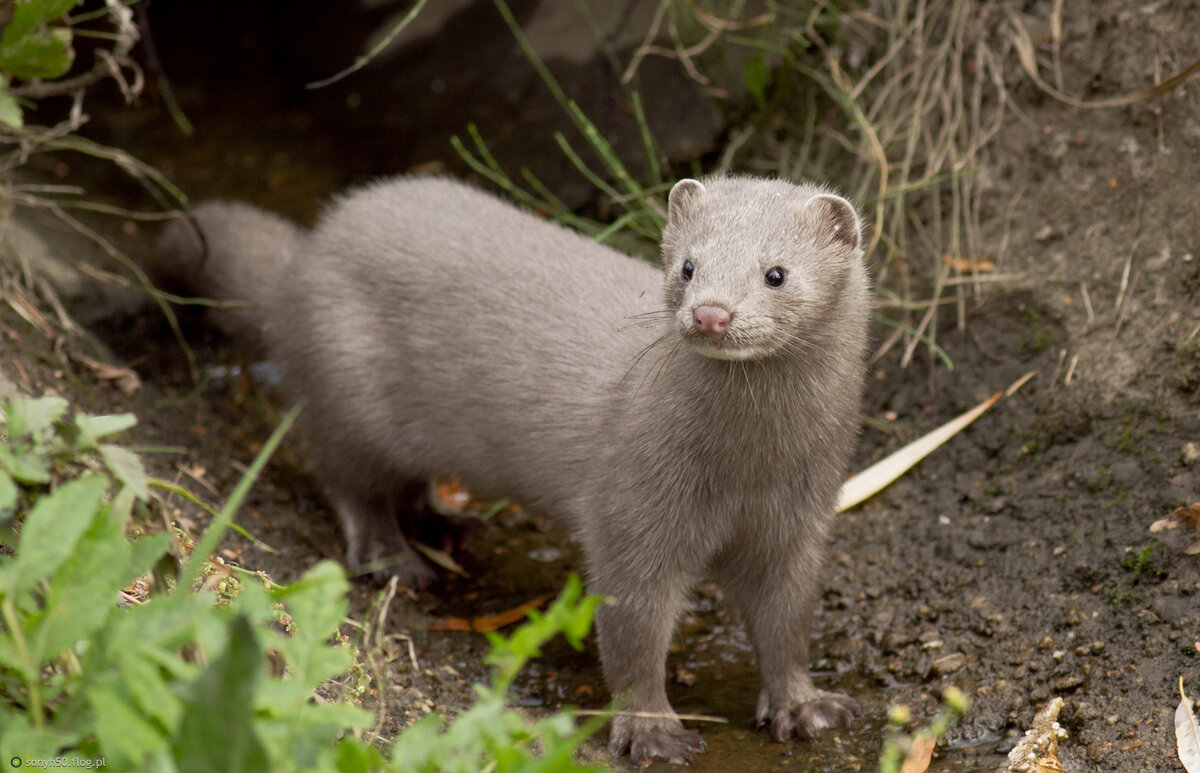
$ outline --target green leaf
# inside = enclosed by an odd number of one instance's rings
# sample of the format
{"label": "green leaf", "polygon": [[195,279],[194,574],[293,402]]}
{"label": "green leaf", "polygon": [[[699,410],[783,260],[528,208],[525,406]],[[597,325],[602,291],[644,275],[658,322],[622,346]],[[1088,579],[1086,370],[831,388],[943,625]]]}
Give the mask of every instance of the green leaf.
{"label": "green leaf", "polygon": [[75,414],[75,425],[78,429],[82,443],[90,447],[95,446],[100,439],[130,428],[138,423],[135,415],[130,413],[112,415],[92,416],[81,414]]}
{"label": "green leaf", "polygon": [[148,573],[154,565],[170,547],[171,535],[165,532],[159,532],[152,534],[146,535],[136,540],[131,546],[131,555],[129,576],[136,578]]}
{"label": "green leaf", "polygon": [[142,713],[164,729],[174,729],[178,724],[183,711],[182,700],[169,686],[161,670],[152,659],[145,657],[141,647],[128,647],[116,646],[115,655],[122,684]]}
{"label": "green leaf", "polygon": [[98,450],[105,464],[117,480],[127,487],[142,501],[146,501],[149,496],[146,472],[139,457],[131,451],[123,447],[111,444],[100,444]]}
{"label": "green leaf", "polygon": [[339,773],[370,773],[384,768],[384,759],[379,749],[372,745],[346,736],[338,745],[338,755],[336,765]]}
{"label": "green leaf", "polygon": [[67,401],[60,397],[49,396],[40,398],[12,398],[7,401],[4,409],[8,425],[9,437],[13,439],[35,435],[48,428],[66,413],[68,406]]}
{"label": "green leaf", "polygon": [[15,511],[18,495],[18,490],[11,476],[2,470],[0,470],[0,521],[6,520]]}
{"label": "green leaf", "polygon": [[49,483],[50,479],[51,463],[49,458],[44,452],[27,449],[22,449],[15,452],[8,446],[0,446],[0,469],[6,470],[15,480],[27,485],[33,485]]}
{"label": "green leaf", "polygon": [[95,722],[95,731],[107,758],[110,754],[114,759],[105,761],[119,769],[132,769],[138,767],[151,754],[167,746],[167,739],[164,733],[146,720],[136,708],[120,696],[116,689],[107,685],[93,684],[86,694]]}
{"label": "green leaf", "polygon": [[0,753],[4,754],[3,765],[8,766],[13,755],[18,752],[24,760],[48,760],[58,757],[62,749],[75,747],[79,740],[79,733],[71,730],[66,731],[52,726],[33,727],[25,714],[11,709],[4,703],[0,703]]}
{"label": "green leaf", "polygon": [[288,663],[290,673],[287,679],[276,682],[263,694],[270,697],[272,707],[282,715],[294,715],[307,702],[312,690],[328,679],[345,671],[352,665],[353,657],[348,649],[331,645],[327,642],[347,614],[346,595],[348,588],[343,569],[332,561],[322,561],[304,574],[297,582],[273,591],[272,596],[286,603],[294,625],[294,634],[280,638],[273,644]]}
{"label": "green leaf", "polygon": [[62,17],[77,5],[80,0],[21,0],[15,4],[13,16],[0,39],[0,45],[7,45],[15,42],[34,28]]}
{"label": "green leaf", "polygon": [[23,111],[16,97],[1,88],[0,89],[0,122],[12,128],[19,129],[23,127]]}
{"label": "green leaf", "polygon": [[92,475],[66,483],[54,492],[39,499],[25,520],[17,550],[14,596],[20,596],[33,587],[37,580],[52,574],[71,556],[76,544],[91,524],[98,511],[108,483],[104,476]]}
{"label": "green leaf", "polygon": [[132,549],[124,538],[124,520],[111,517],[109,508],[105,507],[52,578],[45,603],[46,617],[30,632],[35,641],[35,652],[42,659],[53,657],[65,648],[92,638],[116,610],[116,596],[129,579],[128,574]]}
{"label": "green leaf", "polygon": [[205,773],[218,770],[233,773],[269,770],[271,766],[253,720],[253,699],[262,674],[262,654],[253,629],[245,617],[239,616],[233,620],[228,648],[194,683],[191,696],[185,701],[184,712],[173,748],[174,759],[181,773]]}
{"label": "green leaf", "polygon": [[36,78],[49,79],[59,78],[69,70],[74,60],[74,52],[71,46],[72,34],[68,28],[57,27],[38,33],[31,33],[12,42],[0,45],[0,70],[22,79]]}
{"label": "green leaf", "polygon": [[770,80],[771,73],[762,55],[758,54],[747,60],[743,67],[743,76],[747,89],[757,104],[761,105],[765,102],[766,88]]}

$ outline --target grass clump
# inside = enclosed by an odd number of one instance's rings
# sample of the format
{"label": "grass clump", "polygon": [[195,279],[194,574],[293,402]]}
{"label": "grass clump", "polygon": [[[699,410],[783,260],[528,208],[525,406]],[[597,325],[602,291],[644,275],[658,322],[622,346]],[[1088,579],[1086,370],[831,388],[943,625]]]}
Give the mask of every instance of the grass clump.
{"label": "grass clump", "polygon": [[280,587],[261,578],[232,583],[212,554],[246,492],[296,415],[290,412],[188,555],[167,529],[128,540],[152,507],[150,490],[162,482],[148,478],[136,453],[108,439],[136,423],[132,415],[68,417],[64,399],[50,397],[6,401],[0,459],[0,749],[7,759],[42,760],[69,755],[124,770],[406,770],[578,770],[570,760],[578,744],[597,727],[593,721],[578,729],[569,711],[533,722],[508,707],[505,696],[515,674],[546,640],[561,632],[578,647],[600,598],[584,596],[575,577],[556,603],[508,639],[492,634],[493,683],[477,687],[478,703],[447,726],[428,716],[382,750],[367,739],[374,716],[356,702],[364,690],[342,688],[337,677],[361,672],[349,639],[338,630],[346,621],[348,584],[341,567],[321,561],[294,583]]}

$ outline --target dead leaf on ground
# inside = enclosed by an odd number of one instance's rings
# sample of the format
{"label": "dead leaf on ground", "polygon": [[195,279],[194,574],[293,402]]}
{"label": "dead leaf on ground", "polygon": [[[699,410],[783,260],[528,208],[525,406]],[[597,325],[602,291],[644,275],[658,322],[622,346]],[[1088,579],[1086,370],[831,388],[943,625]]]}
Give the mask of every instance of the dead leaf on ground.
{"label": "dead leaf on ground", "polygon": [[82,364],[92,370],[96,377],[102,380],[111,380],[124,395],[131,396],[140,388],[141,382],[136,372],[131,369],[100,362],[81,354],[75,354],[74,358]]}
{"label": "dead leaf on ground", "polygon": [[529,610],[542,607],[552,598],[553,594],[548,594],[495,615],[472,618],[470,619],[455,617],[449,617],[440,619],[430,626],[428,630],[435,631],[457,631],[483,633],[500,629],[525,618]]}
{"label": "dead leaf on ground", "polygon": [[15,312],[32,325],[37,328],[48,338],[54,338],[54,329],[31,301],[28,300],[20,290],[14,288],[6,298],[7,303]]}
{"label": "dead leaf on ground", "polygon": [[[1153,522],[1148,529],[1152,534],[1165,530],[1176,529],[1181,527],[1200,532],[1200,503],[1193,504],[1175,509],[1171,515]],[[1190,555],[1200,554],[1200,539],[1197,539],[1184,548],[1183,553]]]}
{"label": "dead leaf on ground", "polygon": [[1200,531],[1200,503],[1194,503],[1185,507],[1177,508],[1172,514],[1181,524],[1188,528],[1196,531]]}
{"label": "dead leaf on ground", "polygon": [[1030,371],[1007,388],[997,392],[977,406],[900,449],[846,481],[840,493],[836,512],[842,512],[864,501],[885,488],[904,474],[930,453],[938,448],[984,413],[1003,396],[1011,396],[1038,372]]}
{"label": "dead leaf on ground", "polygon": [[1192,701],[1185,692],[1183,676],[1179,676],[1179,688],[1181,699],[1175,711],[1174,721],[1178,754],[1181,762],[1188,773],[1200,773],[1200,726],[1197,722]]}
{"label": "dead leaf on ground", "polygon": [[470,577],[469,573],[445,551],[428,546],[418,542],[413,542],[415,548],[435,564],[453,573],[466,578]]}
{"label": "dead leaf on ground", "polygon": [[962,273],[981,273],[990,272],[995,269],[995,265],[993,261],[985,258],[977,258],[962,256],[953,256],[945,254],[941,256],[942,261]]}
{"label": "dead leaf on ground", "polygon": [[937,740],[935,736],[923,734],[918,734],[913,740],[903,762],[900,773],[924,773],[928,769]]}

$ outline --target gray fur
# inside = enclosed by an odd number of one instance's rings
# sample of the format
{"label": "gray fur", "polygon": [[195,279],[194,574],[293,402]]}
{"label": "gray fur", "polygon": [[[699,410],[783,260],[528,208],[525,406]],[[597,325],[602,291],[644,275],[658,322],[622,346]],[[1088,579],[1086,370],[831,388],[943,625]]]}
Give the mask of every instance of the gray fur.
{"label": "gray fur", "polygon": [[[857,216],[847,201],[816,187],[739,176],[681,182],[671,194],[662,272],[460,183],[438,178],[395,178],[351,192],[329,208],[290,260],[262,249],[265,232],[277,240],[278,219],[262,213],[257,235],[253,210],[209,203],[195,213],[209,236],[210,255],[208,287],[233,295],[250,294],[262,305],[269,346],[294,396],[302,400],[315,465],[345,526],[351,565],[400,555],[391,571],[419,584],[432,575],[406,544],[395,519],[397,500],[407,501],[429,475],[456,475],[480,493],[507,496],[566,520],[584,546],[591,590],[616,599],[596,616],[607,686],[634,711],[663,713],[668,719],[620,717],[613,721],[611,749],[641,759],[685,760],[704,743],[675,719],[664,690],[666,649],[690,588],[706,574],[716,578],[746,619],[764,676],[757,716],[779,740],[847,725],[856,707],[851,699],[815,689],[807,672],[809,630],[836,498],[857,431],[869,297]],[[718,339],[699,331],[692,312],[702,304],[729,311],[729,327]],[[778,289],[764,283],[764,274],[777,265],[788,273]],[[681,277],[685,259],[694,265],[690,282]]]}

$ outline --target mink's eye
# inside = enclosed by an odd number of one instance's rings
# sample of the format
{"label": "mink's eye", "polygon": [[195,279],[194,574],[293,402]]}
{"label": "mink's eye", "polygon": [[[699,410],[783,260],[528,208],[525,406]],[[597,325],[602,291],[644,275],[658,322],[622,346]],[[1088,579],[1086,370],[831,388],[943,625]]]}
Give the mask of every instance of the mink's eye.
{"label": "mink's eye", "polygon": [[767,285],[773,288],[778,288],[784,284],[786,277],[786,273],[784,269],[780,267],[774,267],[765,273],[765,280]]}
{"label": "mink's eye", "polygon": [[691,261],[685,261],[682,267],[681,276],[684,281],[690,281],[694,274],[694,266]]}

